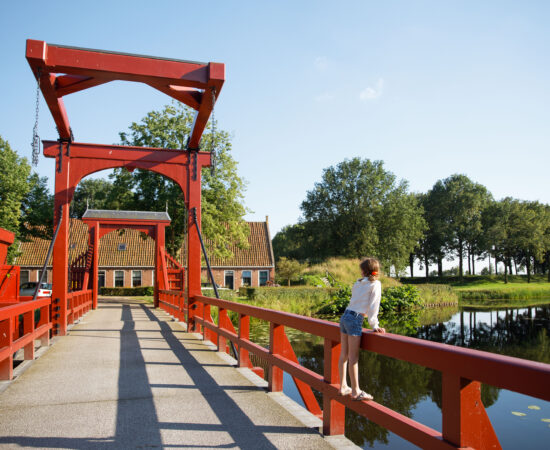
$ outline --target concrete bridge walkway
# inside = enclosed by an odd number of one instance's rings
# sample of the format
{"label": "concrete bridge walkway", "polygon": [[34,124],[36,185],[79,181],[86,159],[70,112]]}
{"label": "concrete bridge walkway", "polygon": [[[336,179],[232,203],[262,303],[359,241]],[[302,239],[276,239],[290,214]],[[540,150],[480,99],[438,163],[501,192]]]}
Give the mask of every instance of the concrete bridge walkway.
{"label": "concrete bridge walkway", "polygon": [[282,394],[268,394],[254,382],[249,369],[235,369],[210,345],[203,342],[196,334],[186,333],[183,327],[162,311],[153,309],[150,305],[129,299],[110,300],[102,298],[98,309],[87,314],[70,332],[68,336],[61,338],[0,393],[0,448],[213,448],[236,448],[259,449],[287,448],[322,449],[345,444],[341,441],[322,438],[316,427],[321,422],[305,415],[302,421],[289,412]]}

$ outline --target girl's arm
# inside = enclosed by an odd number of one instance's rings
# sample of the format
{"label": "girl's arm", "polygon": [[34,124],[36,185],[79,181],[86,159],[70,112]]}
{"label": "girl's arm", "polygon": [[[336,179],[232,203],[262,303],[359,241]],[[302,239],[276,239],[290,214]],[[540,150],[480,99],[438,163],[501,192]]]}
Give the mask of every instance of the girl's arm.
{"label": "girl's arm", "polygon": [[373,283],[373,288],[371,292],[371,296],[370,301],[368,305],[368,309],[367,313],[368,317],[368,322],[371,328],[375,331],[381,330],[383,329],[379,328],[378,315],[380,306],[381,296],[381,282],[377,281]]}

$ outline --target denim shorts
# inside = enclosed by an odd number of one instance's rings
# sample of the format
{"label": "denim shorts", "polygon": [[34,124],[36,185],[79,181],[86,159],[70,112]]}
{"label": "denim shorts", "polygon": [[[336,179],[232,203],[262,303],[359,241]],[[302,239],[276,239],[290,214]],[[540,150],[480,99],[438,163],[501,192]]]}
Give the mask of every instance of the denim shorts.
{"label": "denim shorts", "polygon": [[340,321],[340,329],[342,333],[352,336],[362,336],[362,327],[364,316],[359,313],[346,309],[343,314]]}

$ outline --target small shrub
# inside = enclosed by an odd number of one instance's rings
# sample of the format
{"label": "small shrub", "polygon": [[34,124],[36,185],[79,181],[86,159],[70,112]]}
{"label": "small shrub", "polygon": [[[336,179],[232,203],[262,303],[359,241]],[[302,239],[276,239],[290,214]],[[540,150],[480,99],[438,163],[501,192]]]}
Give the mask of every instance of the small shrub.
{"label": "small shrub", "polygon": [[154,288],[151,286],[143,286],[139,287],[104,287],[100,288],[99,293],[100,295],[109,296],[150,296],[154,295]]}
{"label": "small shrub", "polygon": [[340,285],[336,292],[332,294],[330,301],[324,305],[319,311],[320,314],[333,315],[341,314],[345,310],[349,303],[351,296],[351,287],[347,285]]}
{"label": "small shrub", "polygon": [[409,309],[421,305],[420,294],[419,289],[412,285],[406,285],[386,289],[383,293],[382,296],[380,309],[385,312],[388,311],[400,311],[404,309]]}
{"label": "small shrub", "polygon": [[325,287],[325,283],[320,276],[311,274],[306,274],[301,277],[301,279],[302,283],[307,286],[321,287]]}

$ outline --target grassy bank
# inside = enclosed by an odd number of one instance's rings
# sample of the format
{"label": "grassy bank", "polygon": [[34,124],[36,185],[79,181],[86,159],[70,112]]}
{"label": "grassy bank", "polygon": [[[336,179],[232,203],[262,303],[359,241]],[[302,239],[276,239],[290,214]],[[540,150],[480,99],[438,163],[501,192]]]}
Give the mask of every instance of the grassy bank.
{"label": "grassy bank", "polygon": [[308,316],[314,316],[324,303],[330,300],[331,296],[337,289],[331,288],[319,288],[304,286],[298,287],[272,287],[250,288],[246,289],[246,295],[235,300],[256,306]]}
{"label": "grassy bank", "polygon": [[461,301],[470,300],[481,300],[504,299],[510,300],[529,299],[546,299],[550,301],[550,283],[546,282],[533,282],[529,283],[523,282],[505,283],[501,281],[494,281],[490,282],[482,282],[474,284],[460,285],[453,286]]}
{"label": "grassy bank", "polygon": [[460,306],[467,308],[483,310],[498,308],[524,308],[550,304],[550,298],[544,298],[542,299],[522,299],[518,300],[512,299],[471,299],[461,300]]}
{"label": "grassy bank", "polygon": [[446,306],[458,303],[459,299],[458,295],[451,287],[446,285],[426,284],[418,284],[416,286],[420,294],[421,303],[423,306],[432,307]]}

